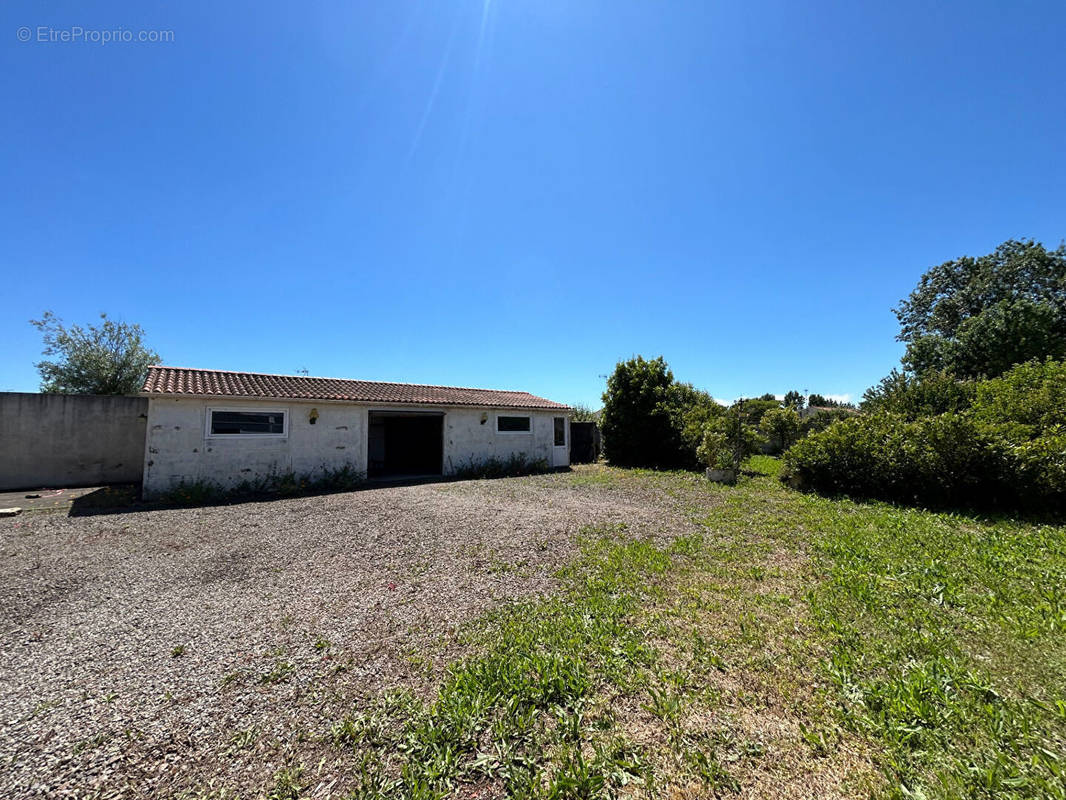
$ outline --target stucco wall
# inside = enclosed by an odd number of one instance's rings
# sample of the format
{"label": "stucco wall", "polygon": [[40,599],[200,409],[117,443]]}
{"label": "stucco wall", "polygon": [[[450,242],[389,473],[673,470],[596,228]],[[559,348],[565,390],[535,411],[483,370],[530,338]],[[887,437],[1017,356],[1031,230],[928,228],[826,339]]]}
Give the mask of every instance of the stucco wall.
{"label": "stucco wall", "polygon": [[[554,439],[553,414],[549,412],[501,411],[488,409],[448,409],[445,420],[444,473],[450,474],[463,467],[484,462],[494,458],[505,460],[515,454],[521,454],[532,460],[542,459],[550,464]],[[524,415],[528,413],[532,416],[530,433],[496,433],[496,418],[498,414],[511,415]]]}
{"label": "stucco wall", "polygon": [[[144,450],[144,492],[147,497],[162,493],[182,482],[204,480],[231,487],[241,483],[291,471],[303,475],[326,469],[350,468],[364,474],[367,468],[367,431],[369,411],[411,411],[444,412],[443,472],[447,475],[464,466],[494,457],[504,459],[516,453],[551,462],[554,431],[552,412],[532,412],[532,432],[527,434],[496,434],[496,410],[486,409],[367,405],[317,402],[221,401],[200,399],[150,398],[147,435]],[[289,426],[286,438],[205,437],[207,408],[222,408],[288,411]],[[309,423],[310,410],[317,409],[319,416],[315,425]]]}
{"label": "stucco wall", "polygon": [[[232,402],[198,399],[150,398],[147,435],[144,450],[144,494],[151,497],[182,482],[211,481],[226,487],[292,471],[301,475],[323,470],[349,467],[359,472],[366,471],[365,432],[366,410],[355,406],[325,403],[263,402]],[[288,434],[285,438],[205,437],[207,408],[267,410],[284,410],[288,412]],[[319,417],[313,426],[309,418],[311,409],[317,409]]]}
{"label": "stucco wall", "polygon": [[138,397],[13,393],[0,393],[0,490],[31,488],[85,486],[140,481],[145,443],[145,429],[148,400]]}

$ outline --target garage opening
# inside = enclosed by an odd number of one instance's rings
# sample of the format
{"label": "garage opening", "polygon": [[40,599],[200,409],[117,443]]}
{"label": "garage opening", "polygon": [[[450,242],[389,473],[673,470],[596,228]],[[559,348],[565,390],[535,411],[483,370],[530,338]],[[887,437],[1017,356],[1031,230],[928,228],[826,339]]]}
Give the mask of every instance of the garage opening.
{"label": "garage opening", "polygon": [[405,478],[438,476],[442,475],[443,453],[443,412],[414,412],[370,411],[369,415],[368,438],[368,478]]}

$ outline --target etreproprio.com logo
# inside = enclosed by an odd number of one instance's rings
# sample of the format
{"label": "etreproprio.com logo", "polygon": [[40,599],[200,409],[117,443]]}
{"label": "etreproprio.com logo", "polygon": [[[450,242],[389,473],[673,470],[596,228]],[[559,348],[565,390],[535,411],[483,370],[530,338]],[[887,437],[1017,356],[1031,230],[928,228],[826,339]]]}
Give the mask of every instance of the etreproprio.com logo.
{"label": "etreproprio.com logo", "polygon": [[59,27],[47,26],[22,26],[17,29],[16,37],[20,42],[49,44],[58,43],[112,44],[121,43],[168,43],[174,41],[174,30],[134,30],[126,28],[87,28],[80,26]]}

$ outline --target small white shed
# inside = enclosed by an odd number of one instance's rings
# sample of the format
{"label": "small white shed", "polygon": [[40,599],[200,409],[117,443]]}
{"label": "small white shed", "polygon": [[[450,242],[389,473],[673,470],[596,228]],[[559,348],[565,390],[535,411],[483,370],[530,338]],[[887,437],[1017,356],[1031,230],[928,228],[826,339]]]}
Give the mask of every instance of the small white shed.
{"label": "small white shed", "polygon": [[347,468],[371,478],[443,476],[496,459],[505,461],[515,456],[557,467],[569,466],[569,406],[523,392],[152,366],[141,394],[149,399],[143,485],[145,497],[155,496],[180,484],[205,481],[227,488],[288,473],[312,476],[323,471]]}

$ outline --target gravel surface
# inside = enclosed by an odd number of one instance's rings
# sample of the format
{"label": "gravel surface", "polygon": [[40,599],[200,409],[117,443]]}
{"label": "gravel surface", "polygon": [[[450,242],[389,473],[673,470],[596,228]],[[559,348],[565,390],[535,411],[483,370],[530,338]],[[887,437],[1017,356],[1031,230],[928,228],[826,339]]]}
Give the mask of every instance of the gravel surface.
{"label": "gravel surface", "polygon": [[675,534],[687,524],[666,499],[582,481],[580,471],[571,474],[386,488],[325,496],[194,509],[141,511],[82,517],[45,513],[0,520],[0,632],[0,782],[3,797],[163,797],[184,789],[233,788],[255,796],[286,763],[314,764],[315,796],[336,796],[349,789],[352,765],[324,740],[331,725],[362,700],[396,684],[425,689],[445,658],[456,657],[455,629],[500,602],[552,589],[554,569],[574,557],[576,531],[591,523],[624,523],[633,534]]}

